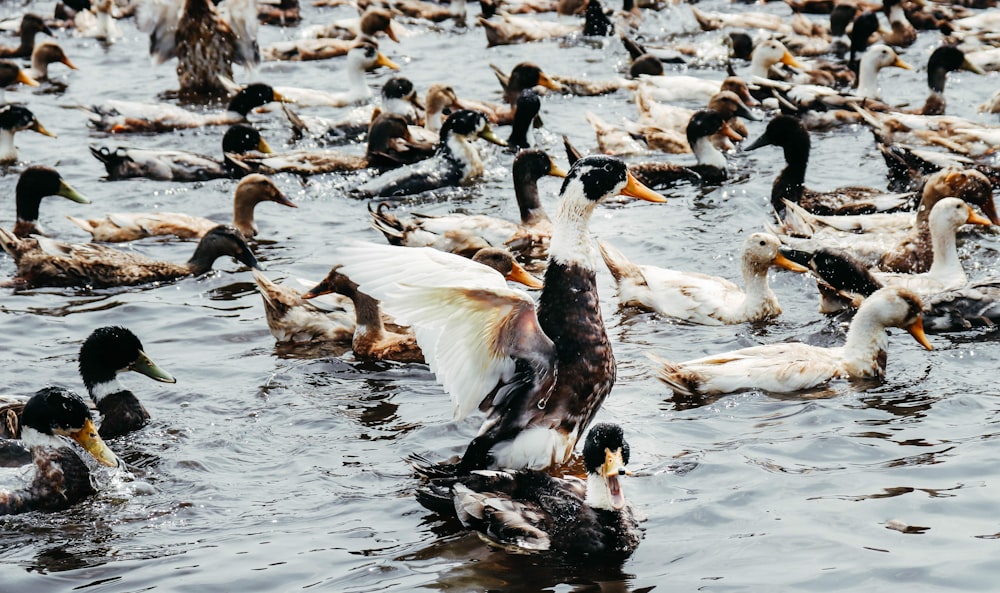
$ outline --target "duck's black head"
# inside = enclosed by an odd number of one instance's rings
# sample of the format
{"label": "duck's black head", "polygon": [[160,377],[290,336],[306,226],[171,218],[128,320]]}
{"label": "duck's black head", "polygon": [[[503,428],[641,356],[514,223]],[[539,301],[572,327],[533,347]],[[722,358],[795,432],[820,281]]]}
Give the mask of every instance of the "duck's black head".
{"label": "duck's black head", "polygon": [[302,299],[308,300],[326,294],[334,293],[353,298],[357,293],[358,289],[358,285],[351,280],[348,276],[341,272],[342,266],[338,264],[331,269],[327,276],[318,284],[303,294]]}
{"label": "duck's black head", "polygon": [[512,167],[513,175],[516,184],[518,179],[524,179],[537,180],[546,175],[551,175],[559,177],[565,177],[566,173],[559,168],[549,155],[540,149],[527,149],[519,151],[514,159]]}
{"label": "duck's black head", "polygon": [[879,25],[877,13],[870,11],[864,11],[853,22],[853,26],[849,36],[851,43],[851,50],[855,53],[861,53],[867,48],[870,38],[878,29]]}
{"label": "duck's black head", "polygon": [[6,87],[18,83],[26,84],[30,86],[38,86],[39,83],[26,74],[17,64],[9,60],[0,60],[0,87]]}
{"label": "duck's black head", "polygon": [[722,115],[714,110],[701,110],[692,115],[688,123],[686,130],[687,139],[690,146],[694,147],[698,139],[710,136],[716,133],[721,129],[724,122]]}
{"label": "duck's black head", "polygon": [[728,42],[730,46],[730,57],[748,61],[752,59],[752,55],[754,46],[753,38],[749,35],[743,32],[733,32],[729,34]]}
{"label": "duck's black head", "polygon": [[506,142],[496,136],[490,127],[487,118],[482,112],[465,109],[461,109],[450,114],[443,124],[440,132],[441,142],[446,142],[448,135],[454,135],[464,137],[478,136],[488,141],[506,147]]}
{"label": "duck's black head", "polygon": [[[27,443],[59,446],[58,441],[53,439],[44,440],[44,437],[67,436],[82,446],[101,463],[110,466],[118,466],[118,459],[102,441],[95,428],[90,410],[81,397],[73,392],[59,387],[47,387],[38,391],[28,401],[21,416],[22,436]],[[32,435],[31,431],[36,431],[41,438]]]}
{"label": "duck's black head", "polygon": [[858,13],[858,8],[854,4],[848,3],[837,3],[834,7],[830,14],[830,32],[832,36],[837,37],[844,35],[849,24],[854,20]]}
{"label": "duck's black head", "polygon": [[511,72],[506,90],[519,94],[522,90],[534,87],[539,85],[553,90],[559,90],[559,85],[546,75],[537,64],[529,62],[523,62],[516,65]]}
{"label": "duck's black head", "polygon": [[24,170],[18,180],[15,192],[16,197],[17,219],[25,221],[38,220],[39,203],[43,197],[55,195],[59,195],[78,203],[89,204],[90,200],[80,194],[67,183],[55,169],[45,166],[35,165]]}
{"label": "duck's black head", "polygon": [[247,243],[242,233],[234,225],[219,225],[208,232],[200,241],[193,256],[188,262],[194,274],[202,273],[210,269],[218,257],[227,255],[254,269],[261,269],[258,262]]}
{"label": "duck's black head", "polygon": [[382,96],[387,99],[407,99],[415,94],[415,89],[413,83],[408,79],[404,77],[393,77],[386,81],[381,90]]}
{"label": "duck's black head", "polygon": [[662,61],[656,56],[649,54],[644,54],[635,59],[630,66],[629,72],[629,76],[633,78],[637,77],[641,75],[659,76],[664,74],[664,69]]}
{"label": "duck's black head", "polygon": [[586,36],[607,36],[613,33],[614,29],[614,25],[605,13],[599,0],[589,0],[587,6],[585,13],[585,19],[583,33]]}
{"label": "duck's black head", "polygon": [[244,123],[239,123],[230,127],[223,136],[222,145],[223,153],[234,153],[241,154],[253,151],[265,153],[272,153],[271,149],[261,136],[259,132],[254,126]]}
{"label": "duck's black head", "polygon": [[768,124],[763,134],[752,143],[743,149],[747,151],[770,145],[778,146],[784,149],[786,162],[792,162],[807,161],[810,149],[810,139],[808,131],[798,119],[785,115],[779,115],[772,119]]}
{"label": "duck's black head", "polygon": [[574,162],[561,187],[560,195],[565,194],[570,185],[579,184],[586,199],[597,203],[606,197],[620,193],[620,194],[654,202],[665,202],[665,198],[641,184],[632,176],[624,162],[617,158],[603,155],[588,155],[580,158]]}
{"label": "duck's black head", "polygon": [[26,13],[22,18],[20,25],[20,30],[22,35],[29,35],[33,36],[37,33],[41,32],[51,37],[53,34],[51,30],[40,16],[30,13]]}
{"label": "duck's black head", "polygon": [[241,90],[233,97],[228,106],[227,109],[245,116],[253,109],[275,101],[282,101],[285,99],[269,85],[261,83],[255,83],[249,85]]}
{"label": "duck's black head", "polygon": [[127,328],[119,326],[106,326],[94,330],[82,344],[79,355],[79,370],[86,386],[90,389],[99,384],[113,381],[119,372],[134,371],[158,381],[171,383],[176,382],[174,378],[154,364],[145,353],[141,342],[137,336]]}
{"label": "duck's black head", "polygon": [[38,121],[35,115],[28,109],[19,105],[8,105],[0,109],[0,129],[12,131],[32,130],[47,136],[53,136],[53,134],[44,129]]}
{"label": "duck's black head", "polygon": [[630,453],[629,445],[624,438],[623,429],[618,424],[604,423],[598,423],[591,428],[586,439],[583,450],[583,459],[588,473],[600,473],[601,467],[605,465],[607,458],[607,452],[615,452],[621,449],[621,459],[624,465],[628,465]]}
{"label": "duck's black head", "polygon": [[983,75],[982,69],[970,62],[962,50],[952,45],[944,45],[934,50],[928,60],[927,71],[927,77],[928,85],[932,91],[940,93],[944,91],[945,81],[948,72],[964,70]]}

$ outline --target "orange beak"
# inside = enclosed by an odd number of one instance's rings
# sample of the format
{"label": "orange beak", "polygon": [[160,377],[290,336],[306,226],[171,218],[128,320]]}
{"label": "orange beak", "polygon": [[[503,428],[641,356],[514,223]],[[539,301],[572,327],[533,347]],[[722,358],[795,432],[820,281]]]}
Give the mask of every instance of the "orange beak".
{"label": "orange beak", "polygon": [[932,346],[928,340],[923,330],[922,317],[918,317],[916,321],[905,329],[909,333],[923,346],[928,350],[933,350]]}
{"label": "orange beak", "polygon": [[668,200],[665,197],[647,187],[636,179],[629,171],[627,174],[627,184],[620,193],[624,195],[652,202],[665,202]]}

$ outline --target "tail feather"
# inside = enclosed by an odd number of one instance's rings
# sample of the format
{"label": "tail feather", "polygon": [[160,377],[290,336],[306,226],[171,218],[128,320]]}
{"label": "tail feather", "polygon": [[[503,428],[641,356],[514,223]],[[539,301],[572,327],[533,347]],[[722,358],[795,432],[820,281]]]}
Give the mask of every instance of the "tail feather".
{"label": "tail feather", "polygon": [[382,233],[391,245],[403,245],[404,231],[404,226],[399,219],[387,211],[389,205],[384,202],[378,205],[374,211],[369,203],[368,209],[372,219],[371,226]]}
{"label": "tail feather", "polygon": [[85,219],[78,218],[67,214],[67,219],[83,230],[93,235],[96,225],[92,223],[92,221]]}
{"label": "tail feather", "polygon": [[657,366],[657,377],[672,389],[677,394],[685,396],[695,396],[699,394],[699,388],[703,378],[697,373],[689,370],[676,363],[671,362],[649,353],[646,354]]}
{"label": "tail feather", "polygon": [[598,240],[598,244],[603,259],[616,281],[619,282],[625,277],[634,277],[643,275],[640,268],[629,260],[624,254],[607,242]]}
{"label": "tail feather", "polygon": [[5,252],[17,261],[22,250],[22,240],[8,230],[0,228],[0,244]]}

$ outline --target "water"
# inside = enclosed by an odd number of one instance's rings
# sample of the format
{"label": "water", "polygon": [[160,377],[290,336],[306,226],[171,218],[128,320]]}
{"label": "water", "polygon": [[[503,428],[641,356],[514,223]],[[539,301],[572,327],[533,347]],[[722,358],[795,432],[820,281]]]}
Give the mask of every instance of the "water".
{"label": "water", "polygon": [[[622,566],[579,565],[496,550],[420,507],[411,496],[415,484],[404,458],[416,452],[437,460],[461,453],[480,421],[451,422],[451,404],[424,366],[356,362],[349,352],[320,358],[274,346],[251,276],[231,261],[219,260],[219,272],[161,287],[97,291],[4,289],[0,301],[0,360],[8,394],[29,394],[49,382],[84,390],[75,369],[79,344],[96,326],[126,324],[142,339],[149,356],[179,379],[173,386],[125,375],[154,418],[151,426],[110,444],[131,468],[130,478],[101,473],[102,493],[66,512],[0,518],[0,591],[294,591],[672,591],[986,590],[994,587],[999,471],[993,468],[1000,424],[993,377],[1000,355],[994,332],[932,337],[933,353],[894,329],[886,381],[882,386],[836,384],[825,391],[778,399],[755,391],[704,402],[675,401],[650,371],[645,352],[677,360],[754,344],[796,339],[821,344],[840,343],[846,324],[817,314],[813,280],[777,271],[771,279],[786,312],[771,324],[695,327],[618,306],[610,274],[598,275],[605,318],[619,364],[618,384],[597,418],[625,426],[636,476],[625,483],[627,496],[648,516],[645,541]],[[164,135],[106,138],[87,129],[85,113],[65,107],[115,98],[149,101],[177,84],[172,64],[149,67],[145,38],[126,20],[123,38],[110,47],[60,31],[56,36],[80,70],[51,69],[68,87],[63,95],[12,91],[10,100],[26,101],[58,140],[23,132],[16,137],[23,163],[51,164],[95,203],[85,207],[52,197],[42,204],[42,223],[55,238],[84,240],[65,214],[93,217],[114,211],[177,211],[228,219],[233,181],[186,185],[142,180],[103,183],[103,167],[87,153],[87,144],[186,148],[216,155],[223,130],[207,128]],[[734,182],[717,188],[676,187],[665,205],[635,203],[599,207],[591,228],[640,262],[738,277],[738,250],[744,236],[767,222],[769,185],[783,163],[776,148],[733,157]],[[627,56],[618,41],[486,47],[482,31],[445,25],[381,47],[422,92],[431,82],[450,82],[461,97],[499,100],[499,88],[486,65],[536,61],[549,73],[607,78],[622,70]],[[255,250],[273,279],[321,278],[332,264],[334,250],[346,237],[382,241],[367,225],[366,204],[343,195],[358,177],[279,178],[276,183],[300,206],[296,211],[264,204],[257,213],[262,238]],[[847,128],[816,136],[807,182],[814,188],[884,184],[884,166],[865,129]],[[585,150],[595,145],[583,112],[592,110],[611,122],[636,113],[627,93],[589,98],[546,96],[536,139],[562,162],[561,133]],[[485,181],[447,193],[448,201],[423,196],[407,207],[424,212],[481,212],[517,219],[509,178],[510,156],[484,144]],[[341,61],[264,64],[257,78],[277,84],[342,88]],[[995,89],[997,77],[955,73],[948,79],[948,112],[994,122],[974,110]],[[925,73],[889,69],[881,75],[887,101],[922,103]],[[989,233],[963,243],[975,278],[995,273],[998,237]],[[684,6],[648,15],[642,29],[652,41],[692,27]],[[154,239],[123,247],[177,262],[189,258],[194,243]],[[281,145],[290,134],[279,113],[253,116],[271,145]],[[929,31],[903,57],[922,67],[937,40]],[[305,7],[308,24],[351,15],[349,10]],[[261,44],[296,35],[296,30],[263,27]],[[0,177],[0,195],[11,196],[21,164]],[[559,180],[547,178],[539,186],[551,212]],[[12,261],[0,258],[0,278],[13,275]],[[25,7],[49,15],[51,2],[32,2]],[[368,77],[376,88],[391,74],[381,71]],[[9,205],[0,220],[9,229],[15,216]],[[786,15],[784,4],[753,8]],[[0,11],[15,15],[22,3],[5,3]],[[710,33],[682,38],[702,42],[720,37]]]}

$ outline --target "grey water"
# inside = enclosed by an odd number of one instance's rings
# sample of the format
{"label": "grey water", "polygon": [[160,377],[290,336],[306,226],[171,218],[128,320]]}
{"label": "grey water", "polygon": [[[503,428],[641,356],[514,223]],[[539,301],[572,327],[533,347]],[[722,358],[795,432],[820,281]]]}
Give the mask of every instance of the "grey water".
{"label": "grey water", "polygon": [[[887,377],[882,385],[834,383],[828,389],[783,397],[752,391],[703,402],[678,401],[654,376],[646,352],[677,361],[754,344],[796,340],[825,345],[841,343],[847,322],[818,314],[815,282],[807,276],[775,271],[771,279],[785,312],[771,323],[700,327],[619,306],[611,274],[599,270],[602,310],[618,363],[618,382],[596,419],[623,424],[632,449],[633,476],[624,485],[627,496],[647,517],[644,542],[622,565],[584,564],[496,549],[415,503],[409,454],[441,460],[461,453],[478,428],[478,416],[454,423],[448,398],[425,366],[360,362],[347,351],[319,353],[275,346],[251,274],[235,262],[221,259],[214,273],[161,286],[126,289],[0,289],[0,392],[25,396],[52,382],[84,392],[75,366],[79,345],[94,328],[118,323],[134,330],[155,362],[179,379],[169,386],[130,373],[121,379],[140,396],[154,419],[148,427],[109,443],[128,465],[128,476],[100,471],[101,493],[65,512],[0,517],[0,591],[506,591],[985,591],[995,589],[1000,514],[998,339],[993,331],[931,336],[935,351],[927,352],[901,331],[892,330]],[[72,108],[113,98],[153,102],[177,84],[173,63],[152,66],[145,37],[126,19],[122,38],[109,45],[59,30],[55,36],[79,71],[53,65],[50,72],[67,88],[8,91],[8,100],[25,102],[58,138],[18,133],[20,161],[0,176],[0,225],[14,225],[13,192],[19,170],[30,164],[52,165],[94,204],[83,206],[53,197],[43,202],[41,220],[51,237],[87,241],[64,216],[162,210],[229,219],[233,180],[189,184],[143,180],[107,182],[88,145],[176,148],[218,155],[222,127],[150,136],[108,136],[88,129],[86,113]],[[618,203],[598,207],[590,228],[639,262],[738,278],[741,239],[770,222],[770,183],[784,164],[779,149],[731,154],[732,181],[717,187],[680,186],[667,191],[668,204]],[[487,49],[480,27],[406,25],[412,35],[380,46],[422,93],[432,82],[450,83],[461,97],[500,101],[500,88],[487,64],[506,69],[529,59],[551,74],[608,79],[627,69],[627,55],[617,38],[544,42]],[[264,204],[258,210],[259,240],[254,249],[273,280],[320,279],[335,262],[336,247],[348,239],[384,241],[367,223],[367,203],[346,194],[365,174],[300,178],[280,174],[275,181],[300,206],[295,210]],[[848,184],[885,186],[885,167],[866,128],[850,126],[814,135],[807,185],[822,189]],[[595,97],[545,96],[535,141],[565,166],[561,135],[587,152],[596,141],[583,115],[589,110],[614,123],[637,115],[629,92]],[[486,173],[476,184],[406,201],[402,212],[470,212],[516,219],[508,153],[482,142]],[[344,61],[263,63],[255,73],[237,72],[238,80],[342,90]],[[917,69],[882,71],[885,100],[919,105],[926,95],[924,66],[940,35],[926,31],[901,55]],[[641,30],[648,42],[720,42],[721,32],[699,33],[685,4],[646,13]],[[981,75],[951,73],[946,91],[949,113],[995,124],[998,118],[975,110],[997,87],[997,74]],[[963,234],[961,252],[973,279],[996,273],[997,233]],[[261,27],[261,45],[296,37],[300,28],[354,15],[350,7],[318,8],[304,2],[302,27]],[[195,243],[151,238],[121,247],[175,262],[188,259]],[[280,110],[251,115],[270,145],[283,148],[291,134]],[[790,14],[784,3],[746,6],[711,0],[699,8]],[[52,1],[0,3],[0,16],[52,12]],[[552,212],[560,181],[549,177],[539,182],[544,205]],[[688,72],[721,80],[721,64]],[[2,256],[0,280],[14,276],[13,261]],[[376,90],[392,73],[382,70],[367,76]],[[334,116],[342,111],[316,108],[303,113]],[[751,139],[760,134],[765,123],[750,123]],[[691,162],[691,157],[649,156]]]}

